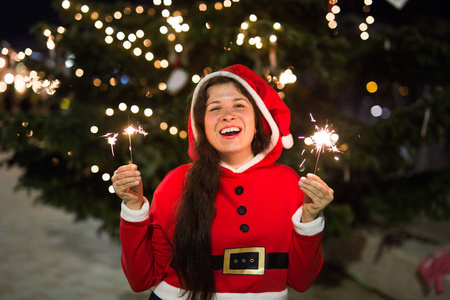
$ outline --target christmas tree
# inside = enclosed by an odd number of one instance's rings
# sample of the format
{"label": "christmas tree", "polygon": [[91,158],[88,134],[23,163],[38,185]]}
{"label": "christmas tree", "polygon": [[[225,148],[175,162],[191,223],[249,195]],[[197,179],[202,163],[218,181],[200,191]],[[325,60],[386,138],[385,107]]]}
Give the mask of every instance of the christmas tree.
{"label": "christmas tree", "polygon": [[[386,225],[409,221],[422,212],[435,219],[448,219],[450,215],[448,200],[450,174],[448,154],[449,114],[450,110],[447,72],[449,68],[450,46],[442,36],[449,32],[430,31],[431,26],[419,27],[411,24],[379,27],[371,13],[371,0],[362,5],[335,1],[279,0],[202,2],[198,1],[155,1],[102,3],[97,1],[65,1],[55,1],[54,6],[60,17],[61,24],[37,24],[32,31],[43,50],[18,49],[4,43],[0,59],[0,96],[2,100],[0,148],[14,153],[6,163],[23,167],[25,171],[19,181],[19,187],[41,191],[38,200],[74,212],[79,219],[93,217],[103,220],[104,228],[115,235],[118,229],[120,201],[113,193],[110,178],[116,168],[132,160],[140,167],[146,195],[149,199],[157,185],[170,170],[188,161],[186,103],[190,93],[202,76],[235,63],[245,64],[260,74],[277,90],[292,112],[291,132],[296,136],[308,136],[314,133],[314,126],[328,126],[339,134],[338,153],[315,151],[300,138],[291,150],[285,151],[280,160],[303,174],[316,171],[335,191],[336,201],[326,210],[328,234],[340,234],[353,225],[379,220]],[[123,130],[131,125],[142,128],[148,135],[126,135]],[[357,5],[363,12],[351,13]]]}

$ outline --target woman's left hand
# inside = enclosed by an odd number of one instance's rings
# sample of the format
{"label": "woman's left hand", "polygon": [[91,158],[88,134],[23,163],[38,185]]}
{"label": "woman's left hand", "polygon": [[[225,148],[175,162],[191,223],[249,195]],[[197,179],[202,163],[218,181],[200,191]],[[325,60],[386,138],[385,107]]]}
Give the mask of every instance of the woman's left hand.
{"label": "woman's left hand", "polygon": [[317,218],[319,214],[334,198],[334,192],[321,178],[314,174],[308,173],[305,177],[301,177],[299,183],[300,189],[304,191],[305,195],[303,204],[302,221],[304,223],[310,222]]}

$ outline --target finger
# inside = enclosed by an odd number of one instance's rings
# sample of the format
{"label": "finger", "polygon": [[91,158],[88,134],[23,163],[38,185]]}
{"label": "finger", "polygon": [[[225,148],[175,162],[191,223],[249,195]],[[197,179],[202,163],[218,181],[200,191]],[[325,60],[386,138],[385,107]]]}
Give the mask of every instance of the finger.
{"label": "finger", "polygon": [[124,165],[119,167],[114,173],[115,174],[119,174],[124,172],[137,170],[137,165],[133,164],[128,164],[130,165]]}
{"label": "finger", "polygon": [[133,178],[136,180],[140,180],[141,178],[141,173],[138,171],[123,171],[119,172],[113,174],[112,181],[114,182],[118,182],[126,179]]}
{"label": "finger", "polygon": [[324,187],[319,183],[311,180],[309,180],[304,177],[302,177],[299,182],[299,185],[302,190],[306,192],[313,198],[319,198],[325,196],[326,192]]}

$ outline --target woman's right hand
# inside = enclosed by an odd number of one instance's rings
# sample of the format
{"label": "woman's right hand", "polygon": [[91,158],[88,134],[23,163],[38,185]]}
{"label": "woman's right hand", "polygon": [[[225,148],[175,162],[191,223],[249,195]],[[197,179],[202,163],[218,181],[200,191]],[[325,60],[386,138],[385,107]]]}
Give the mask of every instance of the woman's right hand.
{"label": "woman's right hand", "polygon": [[140,210],[144,202],[143,190],[143,186],[141,178],[140,173],[137,169],[137,166],[133,164],[130,164],[119,167],[111,178],[115,192],[124,202],[127,207],[134,210]]}

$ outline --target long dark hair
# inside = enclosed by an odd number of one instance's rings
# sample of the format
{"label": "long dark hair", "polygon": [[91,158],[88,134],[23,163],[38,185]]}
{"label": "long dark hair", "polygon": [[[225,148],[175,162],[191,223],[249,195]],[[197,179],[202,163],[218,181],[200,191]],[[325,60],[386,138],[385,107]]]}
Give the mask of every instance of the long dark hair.
{"label": "long dark hair", "polygon": [[240,84],[231,78],[218,76],[213,78],[203,86],[194,105],[192,113],[194,117],[197,132],[196,147],[197,158],[189,170],[183,184],[183,194],[177,211],[175,228],[173,240],[173,265],[176,269],[180,282],[184,282],[185,289],[189,300],[199,299],[204,300],[211,300],[215,291],[215,283],[211,257],[212,248],[211,243],[211,229],[215,214],[215,199],[220,184],[221,170],[219,154],[211,145],[206,138],[204,122],[207,101],[209,97],[209,91],[211,87],[232,82],[241,94],[247,97],[252,104],[255,114],[256,135],[252,142],[252,150],[255,155],[265,149],[270,144],[270,136],[264,132],[261,114],[249,92]]}

